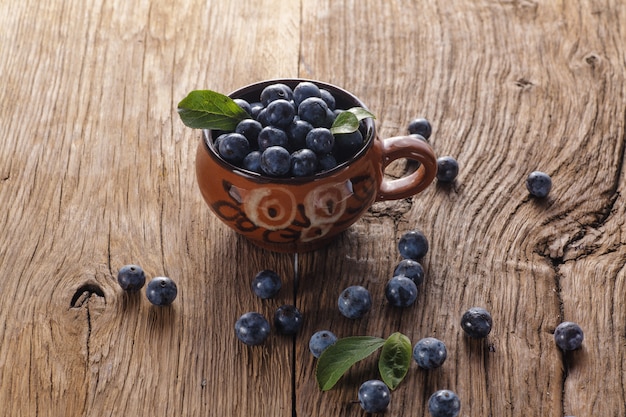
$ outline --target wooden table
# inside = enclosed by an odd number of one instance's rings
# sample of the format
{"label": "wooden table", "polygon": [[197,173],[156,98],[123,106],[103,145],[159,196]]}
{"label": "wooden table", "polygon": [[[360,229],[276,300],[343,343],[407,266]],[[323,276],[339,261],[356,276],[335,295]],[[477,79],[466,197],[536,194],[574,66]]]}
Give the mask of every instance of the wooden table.
{"label": "wooden table", "polygon": [[[436,389],[453,389],[462,400],[462,416],[626,416],[626,227],[625,148],[626,106],[626,6],[622,0],[534,1],[530,0],[374,1],[222,1],[33,0],[20,2],[4,1],[0,7],[0,133],[0,402],[5,416],[364,416],[356,400],[359,383],[378,376],[374,356],[354,367],[329,393],[318,390],[314,375],[316,362],[307,349],[311,333],[328,328],[340,336],[405,334],[414,342],[427,335],[445,341],[450,355],[441,369],[426,372],[413,363],[405,380],[393,393],[387,416],[428,416],[427,399]],[[432,145],[438,155],[453,155],[460,163],[460,175],[451,186],[436,183],[414,198],[375,204],[362,219],[327,248],[295,257],[258,250],[222,224],[206,207],[197,188],[193,163],[200,132],[185,127],[176,113],[177,103],[192,89],[210,89],[226,93],[252,82],[279,77],[302,77],[335,83],[355,93],[375,112],[381,137],[403,135],[411,118],[423,116],[433,123]],[[395,242],[406,230],[421,229],[430,239],[430,251],[422,261],[427,274],[416,304],[405,310],[388,307],[383,288],[400,259]],[[237,341],[232,328],[239,314],[253,310],[270,317],[280,304],[295,303],[306,318],[297,338],[272,335],[264,345],[250,348]],[[150,277],[166,274],[177,282],[180,293],[171,308],[153,307],[143,294],[125,295],[116,282],[117,269],[128,263],[139,263]],[[355,322],[341,317],[335,305],[340,290],[357,283],[370,289],[375,303],[366,317]],[[463,310],[478,305],[491,311],[495,327],[486,340],[468,341],[458,325]],[[564,355],[554,344],[553,331],[564,320],[579,322],[586,334],[582,349]],[[285,285],[276,299],[260,301],[250,290],[250,280],[260,269],[275,269]],[[547,171],[555,184],[547,200],[531,199],[523,183],[532,170]],[[401,162],[387,172],[394,176],[407,168]]]}

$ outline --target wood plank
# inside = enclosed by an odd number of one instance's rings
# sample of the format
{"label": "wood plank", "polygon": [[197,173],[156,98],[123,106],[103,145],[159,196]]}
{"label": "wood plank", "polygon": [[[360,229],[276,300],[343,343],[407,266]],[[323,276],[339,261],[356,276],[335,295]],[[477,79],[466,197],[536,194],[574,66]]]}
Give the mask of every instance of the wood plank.
{"label": "wood plank", "polygon": [[[1,107],[3,124],[2,162],[2,270],[11,275],[2,284],[3,343],[0,349],[0,395],[9,415],[146,415],[172,413],[183,415],[291,415],[292,341],[276,337],[260,348],[246,348],[234,337],[233,326],[238,315],[254,308],[269,316],[280,300],[261,303],[249,291],[249,282],[258,270],[271,267],[287,278],[293,275],[293,258],[265,253],[242,241],[210,214],[195,185],[194,157],[200,134],[183,126],[175,112],[176,103],[192,89],[209,88],[225,92],[259,79],[296,74],[298,45],[291,41],[298,29],[299,7],[265,0],[246,10],[231,2],[208,4],[201,2],[69,2],[17,2],[2,6],[3,26],[12,37],[2,44],[3,102],[13,105]],[[152,308],[143,295],[126,297],[114,281],[118,268],[127,263],[140,263],[150,276],[169,275],[179,284],[179,297],[170,309]],[[293,288],[287,280],[283,294],[292,303]],[[251,47],[259,37],[266,40],[257,48]],[[277,22],[284,30],[274,33]]]}
{"label": "wood plank", "polygon": [[[302,258],[301,304],[306,306],[317,300],[298,345],[298,412],[304,415],[351,415],[356,412],[356,391],[363,380],[378,376],[372,362],[356,367],[333,392],[320,393],[314,382],[314,361],[306,349],[305,339],[321,326],[341,335],[368,334],[383,337],[402,330],[413,340],[432,334],[448,343],[449,357],[443,368],[434,372],[419,371],[414,364],[404,384],[394,392],[389,415],[426,414],[428,396],[437,389],[449,388],[457,391],[463,402],[462,415],[528,415],[579,415],[623,415],[622,374],[623,353],[619,352],[623,315],[606,312],[610,305],[621,312],[624,259],[623,239],[604,236],[604,220],[610,212],[609,230],[621,235],[623,199],[618,189],[624,162],[624,96],[623,33],[606,29],[620,27],[625,11],[615,2],[574,2],[563,4],[458,1],[430,3],[412,7],[396,2],[373,4],[305,2],[303,31],[339,41],[340,48],[318,43],[303,44],[301,69],[304,74],[343,85],[363,98],[375,113],[382,138],[402,133],[411,117],[426,116],[435,125],[431,142],[439,155],[455,155],[462,169],[454,186],[435,185],[411,200],[375,206],[337,245]],[[428,276],[415,306],[401,313],[385,305],[381,290],[399,258],[392,245],[404,231],[418,227],[430,237],[431,249],[424,261]],[[342,319],[334,306],[340,290],[354,283],[364,283],[372,292],[376,304],[368,317],[355,323]],[[494,330],[484,343],[467,341],[457,325],[463,310],[474,305],[487,307],[494,317]],[[579,320],[588,332],[584,350],[564,357],[554,345],[552,333],[561,320]],[[530,199],[523,183],[527,174],[537,168],[552,174],[555,188],[546,202]],[[598,240],[594,261],[581,258],[589,253],[577,243]],[[323,282],[326,298],[310,290]],[[598,276],[609,286],[596,293]],[[346,20],[360,22],[347,30]]]}

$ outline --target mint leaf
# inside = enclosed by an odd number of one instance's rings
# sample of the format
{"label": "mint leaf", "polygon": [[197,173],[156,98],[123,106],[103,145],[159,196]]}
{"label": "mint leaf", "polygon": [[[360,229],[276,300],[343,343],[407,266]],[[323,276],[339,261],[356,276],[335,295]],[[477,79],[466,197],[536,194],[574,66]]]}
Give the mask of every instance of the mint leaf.
{"label": "mint leaf", "polygon": [[196,90],[189,93],[178,105],[178,112],[184,124],[189,127],[199,129],[213,129],[233,131],[238,123],[242,120],[251,117],[229,97],[219,93],[209,90]]}
{"label": "mint leaf", "polygon": [[316,371],[316,378],[319,386],[322,391],[330,390],[350,367],[360,360],[364,359],[380,348],[385,343],[385,339],[368,336],[355,336],[340,339],[324,351],[318,360]]}
{"label": "mint leaf", "polygon": [[339,114],[333,123],[330,129],[331,133],[336,134],[343,134],[355,132],[358,129],[360,121],[367,117],[376,118],[372,113],[361,107],[353,107]]}
{"label": "mint leaf", "polygon": [[379,371],[383,381],[392,391],[396,388],[406,375],[410,366],[412,354],[412,350],[411,343],[408,337],[398,332],[389,336],[383,346],[379,361]]}

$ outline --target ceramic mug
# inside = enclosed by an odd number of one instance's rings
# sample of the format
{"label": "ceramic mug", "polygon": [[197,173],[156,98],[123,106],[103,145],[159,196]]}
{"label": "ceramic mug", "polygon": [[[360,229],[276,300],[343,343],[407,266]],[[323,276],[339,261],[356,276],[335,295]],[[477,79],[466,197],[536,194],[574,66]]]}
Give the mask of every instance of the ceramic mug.
{"label": "ceramic mug", "polygon": [[[424,190],[435,178],[437,170],[436,157],[431,147],[423,140],[415,136],[403,136],[381,139],[377,136],[374,122],[370,117],[361,121],[365,144],[363,148],[351,158],[331,170],[304,178],[279,178],[269,177],[234,166],[220,157],[213,145],[214,133],[208,130],[204,131],[196,153],[196,170],[198,185],[204,199],[210,208],[223,222],[258,246],[272,251],[292,253],[312,251],[323,246],[358,220],[374,202],[406,198]],[[276,79],[253,84],[234,91],[228,96],[258,102],[261,91],[268,85],[282,83],[294,88],[300,81],[310,81],[332,93],[335,98],[337,108],[367,107],[354,95],[336,86],[321,82],[301,79]],[[392,161],[403,158],[420,162],[419,169],[397,180],[384,177],[384,170]]]}

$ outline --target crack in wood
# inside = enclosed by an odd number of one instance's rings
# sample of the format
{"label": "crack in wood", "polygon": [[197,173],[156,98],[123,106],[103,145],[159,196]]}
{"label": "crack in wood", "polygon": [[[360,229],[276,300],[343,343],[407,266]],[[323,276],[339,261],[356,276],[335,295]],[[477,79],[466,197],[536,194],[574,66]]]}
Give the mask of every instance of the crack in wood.
{"label": "crack in wood", "polygon": [[70,308],[80,308],[88,302],[92,295],[93,295],[105,298],[104,293],[101,287],[94,283],[86,283],[78,288],[73,295],[70,304]]}

